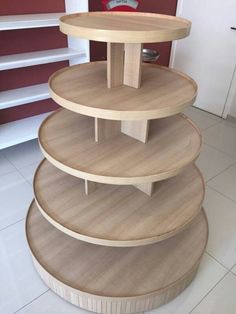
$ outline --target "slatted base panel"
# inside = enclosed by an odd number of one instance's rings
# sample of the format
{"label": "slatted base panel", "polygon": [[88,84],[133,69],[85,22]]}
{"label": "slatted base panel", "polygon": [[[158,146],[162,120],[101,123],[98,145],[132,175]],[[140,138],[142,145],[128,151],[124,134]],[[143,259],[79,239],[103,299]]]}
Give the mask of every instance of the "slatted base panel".
{"label": "slatted base panel", "polygon": [[131,314],[150,310],[168,302],[184,290],[194,278],[207,242],[208,232],[206,217],[203,211],[196,218],[189,228],[170,239],[154,244],[130,248],[114,248],[86,243],[70,237],[55,228],[45,220],[34,203],[32,203],[26,220],[26,234],[36,268],[42,278],[51,289],[63,298],[77,306],[97,313],[112,314]]}

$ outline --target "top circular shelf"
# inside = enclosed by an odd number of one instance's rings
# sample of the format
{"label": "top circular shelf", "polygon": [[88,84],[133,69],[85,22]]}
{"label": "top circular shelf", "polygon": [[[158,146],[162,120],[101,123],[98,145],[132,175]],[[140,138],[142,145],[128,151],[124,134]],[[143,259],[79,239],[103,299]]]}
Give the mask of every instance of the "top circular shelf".
{"label": "top circular shelf", "polygon": [[79,13],[67,15],[60,18],[60,30],[67,35],[76,36],[92,40],[105,42],[130,43],[146,43],[170,41],[183,38],[189,35],[191,26],[191,22],[185,19],[167,15],[148,13],[113,12],[92,12],[88,13]]}

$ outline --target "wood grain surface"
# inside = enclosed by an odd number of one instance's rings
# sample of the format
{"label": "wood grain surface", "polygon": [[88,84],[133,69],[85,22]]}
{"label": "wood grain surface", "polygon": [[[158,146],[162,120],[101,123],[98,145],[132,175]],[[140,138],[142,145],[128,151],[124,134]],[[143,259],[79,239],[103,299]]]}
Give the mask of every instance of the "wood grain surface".
{"label": "wood grain surface", "polygon": [[71,176],[63,172],[52,165],[48,161],[44,160],[39,166],[36,172],[34,180],[34,192],[36,202],[41,212],[47,220],[60,230],[75,238],[96,244],[114,246],[135,246],[148,244],[157,242],[172,236],[178,233],[190,223],[200,212],[204,196],[204,185],[202,176],[196,166],[192,165],[188,166],[182,173],[175,177],[155,184],[152,197],[149,197],[142,192],[131,186],[120,186],[100,184],[89,196],[85,195],[84,188],[84,180]]}
{"label": "wood grain surface", "polygon": [[128,136],[121,133],[115,137],[102,142],[96,143],[94,139],[94,119],[74,113],[64,109],[57,111],[48,117],[42,124],[39,131],[39,141],[43,154],[52,164],[64,171],[72,175],[88,180],[102,183],[126,185],[160,181],[178,174],[186,166],[195,160],[199,155],[201,144],[201,137],[198,130],[189,119],[182,115],[178,115],[162,119],[154,120],[150,122],[148,143],[144,144]]}
{"label": "wood grain surface", "polygon": [[196,218],[191,226],[176,236],[164,241],[154,244],[132,248],[114,248],[85,243],[64,234],[55,228],[45,220],[33,202],[27,217],[26,226],[27,239],[38,270],[42,277],[49,286],[67,300],[84,308],[100,313],[134,313],[138,310],[144,311],[165,303],[178,294],[190,283],[195,274],[205,248],[208,236],[208,229],[205,215],[202,211]]}
{"label": "wood grain surface", "polygon": [[[75,112],[94,117],[117,120],[135,120],[152,119],[170,116],[180,112],[186,107],[194,103],[197,93],[197,85],[192,79],[184,74],[169,68],[151,64],[143,64],[142,83],[139,89],[122,86],[110,89],[107,88],[107,77],[106,62],[93,62],[91,63],[77,65],[61,69],[53,74],[49,81],[49,87],[51,96],[59,105]],[[116,66],[113,70],[117,74]]]}
{"label": "wood grain surface", "polygon": [[138,12],[136,13],[122,12],[91,12],[87,13],[79,13],[67,15],[60,18],[60,30],[67,35],[98,41],[118,43],[147,43],[171,41],[188,36],[191,28],[191,22],[185,19],[173,16],[150,13],[142,13]]}

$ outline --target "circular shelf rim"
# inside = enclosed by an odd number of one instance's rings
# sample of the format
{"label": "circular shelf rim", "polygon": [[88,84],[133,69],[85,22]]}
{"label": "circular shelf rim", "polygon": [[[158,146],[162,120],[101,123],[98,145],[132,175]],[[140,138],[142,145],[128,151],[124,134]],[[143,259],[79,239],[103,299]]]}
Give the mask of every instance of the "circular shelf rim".
{"label": "circular shelf rim", "polygon": [[[130,12],[90,12],[86,13],[77,13],[61,16],[59,26],[61,32],[68,35],[96,41],[118,43],[153,43],[170,41],[179,39],[187,37],[189,35],[191,27],[191,22],[186,19],[169,15],[163,15],[163,14],[136,12],[131,14]],[[109,16],[134,17],[148,17],[171,21],[179,22],[180,26],[172,29],[168,29],[163,27],[159,29],[153,30],[145,30],[147,29],[139,30],[127,30],[113,29],[93,28],[92,26],[74,25],[67,22],[68,18],[78,18],[82,16],[99,17]]]}
{"label": "circular shelf rim", "polygon": [[41,142],[42,135],[41,137],[42,129],[49,119],[50,119],[55,115],[61,111],[67,109],[59,109],[48,116],[42,123],[39,129],[38,134],[38,139],[40,148],[42,152],[46,159],[50,162],[56,167],[65,172],[73,176],[78,177],[82,179],[99,183],[111,184],[122,185],[135,185],[145,183],[151,183],[161,181],[174,176],[181,172],[187,165],[195,161],[199,156],[202,144],[202,138],[201,133],[199,129],[193,122],[193,121],[183,114],[179,114],[182,118],[186,120],[195,130],[198,135],[199,139],[199,146],[194,156],[189,160],[187,164],[179,168],[173,168],[167,171],[163,171],[155,174],[143,176],[124,177],[113,176],[109,176],[97,174],[92,173],[73,168],[58,160],[51,154],[45,149]]}
{"label": "circular shelf rim", "polygon": [[198,210],[196,210],[195,214],[185,221],[185,223],[177,227],[170,231],[150,237],[143,237],[139,239],[131,240],[119,240],[111,239],[113,240],[91,236],[81,233],[75,231],[66,226],[55,219],[49,214],[45,211],[42,204],[37,195],[36,182],[38,174],[46,159],[43,159],[37,168],[35,173],[33,182],[34,198],[37,206],[44,218],[56,228],[62,232],[72,237],[85,242],[92,243],[97,245],[117,247],[132,247],[153,244],[164,240],[176,235],[188,227],[197,216],[200,212],[202,208],[202,204],[205,196],[205,186],[203,177],[199,169],[196,165],[193,165],[198,174],[201,181],[202,187],[202,197],[199,203]]}
{"label": "circular shelf rim", "polygon": [[78,68],[78,70],[87,66],[95,66],[98,64],[103,64],[107,62],[101,61],[93,62],[67,67],[60,69],[51,75],[49,79],[49,89],[50,95],[54,101],[63,107],[74,112],[84,115],[97,118],[113,120],[131,120],[154,119],[167,117],[181,112],[187,107],[191,105],[195,102],[198,92],[198,88],[196,82],[189,76],[185,74],[180,71],[163,66],[158,65],[154,64],[145,64],[144,67],[153,67],[164,70],[167,72],[173,73],[177,75],[191,83],[195,91],[192,96],[186,100],[186,101],[175,106],[172,105],[157,109],[156,108],[148,110],[123,110],[105,109],[97,107],[88,106],[82,102],[74,102],[71,100],[61,97],[52,87],[54,79],[58,76],[65,72],[73,69]]}
{"label": "circular shelf rim", "polygon": [[[139,301],[141,302],[143,298],[154,298],[156,299],[161,298],[158,302],[158,306],[162,305],[168,302],[174,298],[186,288],[192,281],[195,277],[195,273],[196,274],[207,245],[209,234],[209,227],[206,214],[202,207],[202,212],[204,220],[206,227],[206,236],[205,240],[204,247],[199,257],[192,267],[182,276],[171,283],[162,288],[150,292],[145,294],[122,297],[106,296],[88,292],[80,290],[75,287],[69,285],[64,281],[60,280],[49,271],[44,268],[36,256],[33,248],[32,247],[28,232],[29,216],[31,211],[34,204],[34,200],[33,199],[26,216],[25,229],[26,237],[32,258],[36,269],[40,276],[47,285],[55,292],[68,301],[76,305],[88,310],[93,311],[93,309],[89,307],[85,307],[79,304],[75,300],[81,297],[85,297],[87,299],[92,297],[95,300],[107,302],[119,302],[117,301],[126,302],[135,302]],[[168,298],[168,300],[163,301],[162,294],[166,292],[167,290],[172,288],[175,289],[180,282],[180,287],[178,291],[175,295]],[[66,289],[72,293],[74,297],[69,298],[68,293],[66,294],[61,291]],[[150,310],[155,307],[156,309],[156,305],[153,307],[144,308],[147,310]],[[143,306],[147,306],[145,300]],[[128,313],[136,313],[134,310]],[[108,314],[111,312],[106,312],[104,313]],[[120,313],[122,312],[116,312],[116,314]]]}

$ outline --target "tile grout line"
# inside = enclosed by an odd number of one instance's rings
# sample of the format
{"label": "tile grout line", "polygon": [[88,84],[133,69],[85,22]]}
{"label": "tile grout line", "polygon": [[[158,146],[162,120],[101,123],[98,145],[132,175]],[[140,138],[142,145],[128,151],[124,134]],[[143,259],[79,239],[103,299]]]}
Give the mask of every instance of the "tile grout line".
{"label": "tile grout line", "polygon": [[0,232],[5,230],[10,227],[11,227],[20,222],[26,219],[25,218],[25,217],[21,219],[5,227],[1,229],[0,228]]}
{"label": "tile grout line", "polygon": [[212,258],[223,267],[225,268],[225,270],[229,271],[232,269],[227,267],[222,263],[223,262],[218,261],[216,257],[215,257],[210,253],[207,251],[207,248],[205,252],[207,254]]}
{"label": "tile grout line", "polygon": [[219,175],[220,175],[224,172],[228,170],[230,168],[236,165],[236,159],[235,162],[227,167],[223,170],[219,172],[219,173],[215,175],[211,178],[205,181],[206,185],[207,184],[212,180],[214,179]]}
{"label": "tile grout line", "polygon": [[217,148],[211,144],[204,142],[204,133],[202,137],[203,139],[202,143],[211,147],[212,148],[213,148],[218,151],[225,154],[229,157],[233,159],[236,159],[236,156],[229,154],[229,153],[222,150],[218,148]]}
{"label": "tile grout line", "polygon": [[49,287],[48,289],[33,299],[29,302],[27,303],[23,306],[14,312],[12,313],[15,314],[17,313],[26,307],[31,304],[42,296],[50,290]]}
{"label": "tile grout line", "polygon": [[189,314],[193,313],[193,312],[202,302],[216,287],[230,272],[230,270],[228,270],[222,278],[208,291],[205,295],[194,307],[189,313]]}
{"label": "tile grout line", "polygon": [[234,200],[228,196],[227,196],[223,193],[219,191],[213,187],[207,184],[207,187],[220,194],[221,195],[234,203],[236,203],[236,200]]}

